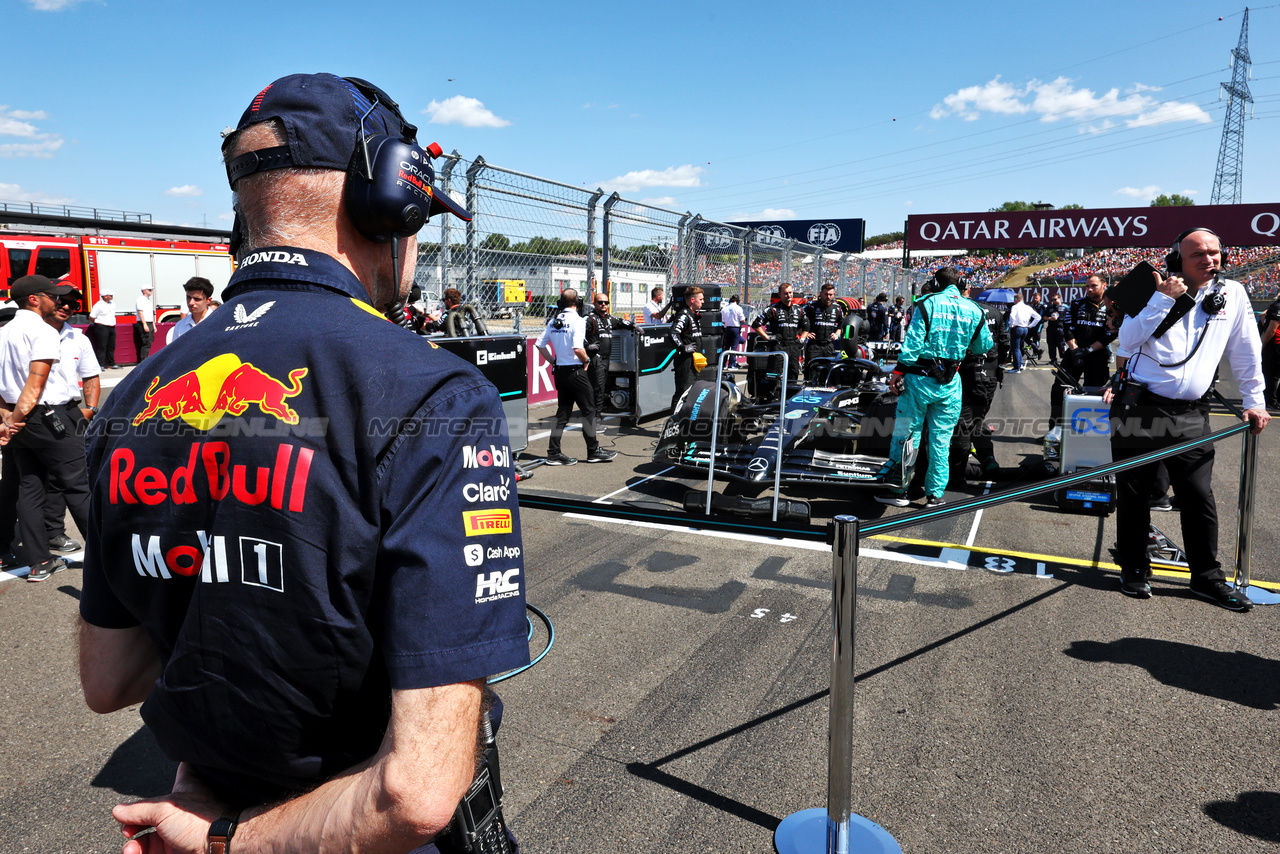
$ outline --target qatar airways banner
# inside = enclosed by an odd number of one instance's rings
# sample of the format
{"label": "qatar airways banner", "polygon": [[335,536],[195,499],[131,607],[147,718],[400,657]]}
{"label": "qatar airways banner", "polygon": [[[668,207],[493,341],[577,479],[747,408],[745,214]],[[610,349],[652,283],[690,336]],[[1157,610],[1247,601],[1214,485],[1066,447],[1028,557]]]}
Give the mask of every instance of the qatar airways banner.
{"label": "qatar airways banner", "polygon": [[912,215],[907,219],[907,246],[909,250],[940,249],[1168,247],[1179,233],[1194,227],[1207,227],[1217,233],[1226,246],[1280,245],[1280,203],[1268,204],[1061,210]]}

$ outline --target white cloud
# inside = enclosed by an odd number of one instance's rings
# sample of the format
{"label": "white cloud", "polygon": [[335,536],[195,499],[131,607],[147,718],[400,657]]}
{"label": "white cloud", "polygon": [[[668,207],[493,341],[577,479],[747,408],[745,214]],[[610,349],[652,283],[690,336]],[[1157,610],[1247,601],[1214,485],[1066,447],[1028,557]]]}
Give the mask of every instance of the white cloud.
{"label": "white cloud", "polygon": [[906,207],[910,207],[914,205],[914,201],[910,200],[908,200],[904,202],[904,206]]}
{"label": "white cloud", "polygon": [[1157,196],[1161,192],[1161,188],[1157,185],[1150,185],[1142,188],[1130,187],[1121,187],[1112,194],[1142,199],[1151,199]]}
{"label": "white cloud", "polygon": [[641,204],[657,207],[664,207],[669,208],[677,205],[677,199],[672,196],[661,196],[663,197],[647,198],[639,200]]}
{"label": "white cloud", "polygon": [[796,219],[797,215],[795,211],[790,209],[765,209],[757,213],[740,212],[733,215],[730,219],[735,221],[782,220]]}
{"label": "white cloud", "polygon": [[942,104],[935,105],[930,114],[933,119],[941,119],[948,115],[959,115],[967,121],[978,120],[981,111],[1009,114],[1020,114],[1028,112],[1030,107],[1019,100],[1026,92],[1001,81],[998,76],[982,86],[973,86],[964,88],[944,97]]}
{"label": "white cloud", "polygon": [[1101,123],[1084,128],[1084,132],[1097,133],[1115,126],[1109,119],[1126,117],[1126,126],[1139,127],[1175,122],[1211,122],[1209,115],[1196,104],[1174,101],[1160,102],[1146,93],[1158,88],[1135,83],[1122,98],[1119,88],[1112,88],[1100,96],[1090,89],[1073,87],[1071,78],[1059,77],[1048,83],[1033,79],[1021,88],[1002,81],[998,76],[985,84],[963,88],[947,96],[931,110],[930,115],[934,120],[956,115],[966,121],[976,121],[984,112],[1009,115],[1037,113],[1043,123],[1067,119],[1086,121],[1103,118]]}
{"label": "white cloud", "polygon": [[0,199],[17,202],[30,202],[38,204],[61,205],[75,203],[75,199],[71,197],[60,196],[40,191],[25,191],[17,184],[0,183]]}
{"label": "white cloud", "polygon": [[16,157],[29,156],[37,158],[48,158],[63,145],[63,139],[56,134],[42,133],[32,121],[47,119],[47,114],[41,111],[10,110],[7,105],[0,105],[0,137],[14,137],[28,141],[19,143],[0,143],[0,157]]}
{"label": "white cloud", "polygon": [[639,170],[630,172],[601,183],[600,187],[607,191],[631,192],[652,187],[694,187],[701,186],[701,176],[704,171],[702,167],[687,164],[677,167],[669,167],[663,170]]}
{"label": "white cloud", "polygon": [[235,217],[234,211],[219,213],[217,219],[224,221],[233,221]]}
{"label": "white cloud", "polygon": [[504,127],[510,125],[510,121],[500,118],[488,109],[478,99],[457,95],[449,98],[442,102],[432,101],[422,112],[430,117],[430,123],[449,125],[460,125],[466,127]]}
{"label": "white cloud", "polygon": [[184,185],[173,187],[165,191],[165,195],[173,197],[195,197],[203,195],[203,190],[195,185]]}
{"label": "white cloud", "polygon": [[84,0],[27,0],[28,4],[36,11],[59,11],[77,4]]}
{"label": "white cloud", "polygon": [[1200,191],[1191,189],[1185,189],[1181,191],[1181,195],[1191,196],[1198,195]]}

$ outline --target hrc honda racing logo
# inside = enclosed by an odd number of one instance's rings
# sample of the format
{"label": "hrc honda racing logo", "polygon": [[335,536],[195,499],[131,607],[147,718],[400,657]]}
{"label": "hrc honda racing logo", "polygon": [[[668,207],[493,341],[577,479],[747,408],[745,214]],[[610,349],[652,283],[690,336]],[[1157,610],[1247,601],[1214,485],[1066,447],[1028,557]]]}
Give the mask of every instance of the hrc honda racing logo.
{"label": "hrc honda racing logo", "polygon": [[476,577],[475,605],[513,597],[519,595],[520,589],[517,579],[520,573],[519,567],[504,571],[498,570],[488,573],[480,573]]}

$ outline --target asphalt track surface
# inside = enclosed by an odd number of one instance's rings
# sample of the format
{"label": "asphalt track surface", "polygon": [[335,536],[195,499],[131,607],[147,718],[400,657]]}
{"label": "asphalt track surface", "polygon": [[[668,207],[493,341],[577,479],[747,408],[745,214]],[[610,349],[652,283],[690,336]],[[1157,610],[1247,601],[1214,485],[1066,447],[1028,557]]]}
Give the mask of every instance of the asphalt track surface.
{"label": "asphalt track surface", "polygon": [[[1280,606],[1236,615],[1192,597],[1176,568],[1157,573],[1153,600],[1123,598],[1110,554],[1115,520],[1063,514],[1042,499],[1031,498],[861,542],[852,808],[886,827],[907,852],[1262,852],[1280,849],[1280,790],[1275,723],[1280,700]],[[510,819],[528,852],[772,851],[773,828],[789,813],[826,804],[831,555],[821,544],[705,534],[689,527],[620,523],[543,511],[523,512],[528,599],[555,622],[556,646],[542,664],[500,686],[508,710],[500,736]],[[0,581],[0,639],[6,652],[0,707],[8,722],[0,741],[0,852],[110,852],[122,841],[108,812],[116,801],[167,792],[175,765],[160,755],[134,709],[98,717],[82,706],[74,662],[74,617],[81,573],[74,568],[41,585]],[[604,436],[621,453],[613,464],[538,469],[520,490],[593,500],[677,504],[695,481],[672,481],[650,459],[660,420]],[[1280,452],[1271,430],[1262,437],[1253,565],[1255,581],[1280,582],[1277,542]],[[1239,439],[1220,444],[1215,472],[1225,564],[1234,555]],[[1047,412],[1048,372],[1033,370],[1007,378],[992,416],[1038,416]],[[893,512],[859,493],[813,492],[815,523],[839,511],[872,520]],[[1039,457],[1038,435],[997,436],[997,454],[1008,477]],[[1152,514],[1174,541],[1180,540],[1176,514]],[[552,409],[531,412],[531,434],[545,433]],[[581,436],[569,432],[565,452],[581,454]],[[528,456],[545,452],[544,438],[533,438]],[[536,653],[546,639],[540,627],[531,642]]]}

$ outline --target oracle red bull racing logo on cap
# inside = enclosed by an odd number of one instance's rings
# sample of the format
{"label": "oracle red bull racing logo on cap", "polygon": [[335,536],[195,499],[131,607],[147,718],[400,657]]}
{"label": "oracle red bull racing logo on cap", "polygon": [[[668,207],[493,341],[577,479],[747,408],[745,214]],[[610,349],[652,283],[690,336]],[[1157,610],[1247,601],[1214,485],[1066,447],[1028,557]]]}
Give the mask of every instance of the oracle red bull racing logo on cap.
{"label": "oracle red bull racing logo on cap", "polygon": [[299,415],[286,401],[302,393],[302,380],[308,373],[307,367],[289,371],[287,384],[250,363],[244,363],[234,354],[223,354],[161,386],[159,376],[154,378],[144,395],[147,406],[131,421],[135,426],[150,418],[157,416],[170,421],[180,419],[198,430],[209,431],[227,414],[242,416],[250,404],[256,405],[264,415],[271,415],[287,424],[299,424]]}

